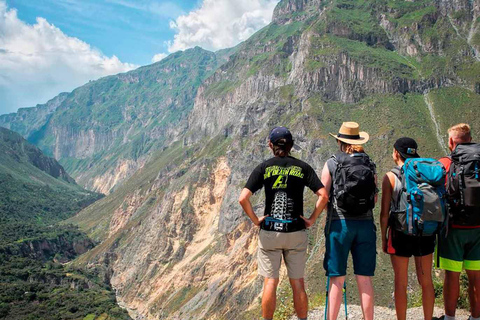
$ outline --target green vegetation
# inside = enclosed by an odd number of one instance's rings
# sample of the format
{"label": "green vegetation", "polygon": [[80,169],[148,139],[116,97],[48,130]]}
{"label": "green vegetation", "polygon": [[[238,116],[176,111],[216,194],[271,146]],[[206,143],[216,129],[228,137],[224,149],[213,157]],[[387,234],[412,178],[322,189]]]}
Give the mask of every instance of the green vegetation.
{"label": "green vegetation", "polygon": [[413,24],[422,22],[425,17],[428,17],[435,14],[437,9],[433,6],[427,6],[414,11],[409,12],[396,19],[396,21],[399,25],[401,27],[407,26],[411,26]]}
{"label": "green vegetation", "polygon": [[101,195],[86,191],[75,183],[55,160],[44,156],[39,150],[15,133],[1,128],[0,133],[0,313],[0,319],[82,319],[87,316],[93,319],[130,319],[125,311],[117,307],[114,293],[110,287],[90,274],[62,265],[84,251],[90,249],[93,245],[86,235],[71,225],[57,226],[58,221],[70,217],[89,204],[97,200]]}
{"label": "green vegetation", "polygon": [[38,260],[2,252],[0,247],[0,319],[17,320],[62,319],[82,319],[87,316],[93,319],[107,318],[111,320],[116,319],[130,319],[127,313],[116,305],[115,295],[109,286],[95,279],[95,275],[88,274],[81,270],[74,270],[52,261],[45,262]]}
{"label": "green vegetation", "polygon": [[[446,136],[448,128],[455,124],[463,122],[468,122],[472,127],[474,139],[478,140],[480,136],[478,134],[480,131],[480,95],[473,92],[467,89],[458,87],[451,87],[434,90],[429,93],[429,97],[432,102],[435,115],[440,127],[441,133]],[[453,107],[455,111],[452,112]]]}

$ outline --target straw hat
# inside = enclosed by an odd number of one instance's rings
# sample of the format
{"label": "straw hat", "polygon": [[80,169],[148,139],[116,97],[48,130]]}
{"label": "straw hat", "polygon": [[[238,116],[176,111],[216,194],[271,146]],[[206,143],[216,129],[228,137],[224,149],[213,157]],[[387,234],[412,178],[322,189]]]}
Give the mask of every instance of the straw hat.
{"label": "straw hat", "polygon": [[330,133],[330,135],[339,140],[345,143],[354,145],[358,145],[366,143],[369,139],[369,134],[365,132],[360,132],[358,123],[354,122],[343,122],[338,134],[336,135]]}

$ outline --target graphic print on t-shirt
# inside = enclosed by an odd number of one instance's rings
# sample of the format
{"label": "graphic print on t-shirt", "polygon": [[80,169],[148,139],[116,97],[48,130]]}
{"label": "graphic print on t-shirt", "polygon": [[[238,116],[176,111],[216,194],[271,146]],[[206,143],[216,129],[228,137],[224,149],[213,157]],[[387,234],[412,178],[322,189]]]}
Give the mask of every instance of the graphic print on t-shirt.
{"label": "graphic print on t-shirt", "polygon": [[264,214],[268,216],[266,220],[262,224],[261,228],[265,230],[281,232],[292,232],[305,229],[305,225],[303,221],[300,217],[303,213],[303,194],[305,186],[308,186],[313,192],[317,192],[323,186],[315,172],[309,165],[302,161],[289,156],[287,157],[275,157],[267,160],[257,166],[250,176],[245,186],[248,189],[253,193],[265,186],[265,194],[266,198]]}
{"label": "graphic print on t-shirt", "polygon": [[[285,221],[291,221],[292,217],[293,209],[293,200],[288,198],[287,193],[283,191],[278,191],[275,195],[272,206],[271,215],[274,219]],[[287,222],[274,222],[274,229],[277,231],[283,231]]]}

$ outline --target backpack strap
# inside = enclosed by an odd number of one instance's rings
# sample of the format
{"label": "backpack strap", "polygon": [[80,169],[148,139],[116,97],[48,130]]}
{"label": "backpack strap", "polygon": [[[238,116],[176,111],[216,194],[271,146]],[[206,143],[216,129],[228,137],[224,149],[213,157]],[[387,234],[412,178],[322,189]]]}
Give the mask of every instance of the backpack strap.
{"label": "backpack strap", "polygon": [[397,177],[400,182],[400,190],[398,193],[397,198],[395,203],[398,210],[400,207],[400,202],[402,194],[405,190],[405,186],[403,184],[404,177],[403,172],[403,168],[402,170],[399,166],[395,166],[390,172],[391,172]]}

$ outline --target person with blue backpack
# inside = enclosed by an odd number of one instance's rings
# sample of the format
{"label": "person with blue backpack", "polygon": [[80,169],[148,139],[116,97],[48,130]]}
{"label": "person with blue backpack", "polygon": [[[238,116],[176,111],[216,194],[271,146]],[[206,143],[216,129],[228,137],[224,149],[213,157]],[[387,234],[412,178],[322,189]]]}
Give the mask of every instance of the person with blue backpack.
{"label": "person with blue backpack", "polygon": [[365,152],[363,146],[369,139],[368,133],[360,131],[358,123],[354,122],[344,122],[337,134],[330,134],[336,139],[340,150],[327,161],[323,169],[321,179],[323,184],[329,193],[329,201],[327,209],[327,222],[325,227],[326,247],[323,265],[328,279],[326,310],[326,320],[335,320],[338,316],[344,292],[348,257],[351,251],[353,261],[354,273],[356,278],[364,320],[372,320],[374,313],[374,294],[372,282],[376,265],[376,229],[373,216],[373,210],[376,200],[376,167],[374,163]]}
{"label": "person with blue backpack", "polygon": [[407,302],[408,269],[410,256],[414,256],[417,278],[422,290],[422,303],[425,320],[432,320],[433,314],[435,297],[432,276],[433,253],[435,249],[436,236],[443,227],[446,213],[445,169],[439,161],[427,158],[420,158],[417,152],[418,147],[415,139],[404,137],[397,140],[394,145],[392,156],[396,166],[384,176],[382,184],[382,194],[380,219],[383,251],[391,255],[391,260],[394,271],[394,292],[397,320],[406,320]]}

